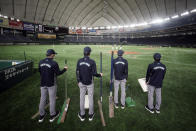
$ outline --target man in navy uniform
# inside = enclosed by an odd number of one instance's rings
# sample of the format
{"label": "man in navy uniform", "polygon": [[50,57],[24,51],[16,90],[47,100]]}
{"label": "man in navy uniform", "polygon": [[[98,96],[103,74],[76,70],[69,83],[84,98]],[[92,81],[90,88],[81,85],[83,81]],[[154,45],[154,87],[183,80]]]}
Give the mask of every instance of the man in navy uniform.
{"label": "man in navy uniform", "polygon": [[[155,53],[153,57],[154,57],[154,62],[151,64],[149,64],[146,75],[146,82],[148,86],[148,105],[145,106],[145,109],[149,111],[150,113],[154,113],[154,109],[155,108],[156,113],[160,113],[161,99],[161,90],[163,81],[166,71],[166,66],[160,62],[161,56],[161,54],[159,53]],[[156,103],[155,107],[154,107],[153,102],[153,96],[155,90],[156,98]]]}
{"label": "man in navy uniform", "polygon": [[40,61],[39,66],[39,70],[41,77],[41,95],[39,108],[40,116],[39,121],[40,123],[43,122],[45,115],[46,117],[45,108],[47,96],[49,93],[50,111],[50,120],[48,121],[53,122],[59,115],[59,111],[56,111],[55,107],[56,105],[56,96],[57,86],[56,79],[57,81],[57,76],[62,74],[67,70],[67,66],[66,65],[62,71],[59,68],[59,67],[58,63],[53,60],[55,56],[57,53],[52,49],[48,49],[46,55],[47,57],[44,59]]}
{"label": "man in navy uniform", "polygon": [[79,111],[78,116],[82,122],[83,121],[85,120],[85,108],[84,110],[85,97],[86,91],[88,91],[89,105],[89,121],[92,121],[94,116],[94,100],[93,102],[94,88],[93,77],[102,77],[102,73],[99,74],[97,73],[96,64],[94,60],[90,59],[91,48],[89,47],[85,47],[84,50],[84,57],[78,60],[77,64],[76,73],[78,85],[80,89],[80,113]]}
{"label": "man in navy uniform", "polygon": [[126,83],[128,76],[128,64],[127,60],[122,57],[124,52],[123,50],[118,50],[118,56],[117,58],[113,60],[114,74],[114,98],[115,108],[118,108],[118,98],[119,84],[121,87],[121,108],[124,109],[125,107],[125,99],[126,95],[125,90]]}

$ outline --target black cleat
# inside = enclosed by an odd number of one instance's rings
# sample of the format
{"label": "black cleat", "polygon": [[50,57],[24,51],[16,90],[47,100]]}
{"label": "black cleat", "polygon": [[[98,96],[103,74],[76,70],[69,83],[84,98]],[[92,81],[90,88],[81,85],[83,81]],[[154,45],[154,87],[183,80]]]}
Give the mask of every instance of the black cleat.
{"label": "black cleat", "polygon": [[160,110],[156,109],[155,110],[157,114],[160,114]]}
{"label": "black cleat", "polygon": [[145,108],[146,110],[153,114],[154,112],[154,110],[149,108],[146,104]]}
{"label": "black cleat", "polygon": [[40,123],[42,123],[43,122],[46,115],[46,112],[42,117],[40,114],[40,117],[38,121]]}
{"label": "black cleat", "polygon": [[94,113],[90,115],[89,116],[89,121],[92,121],[94,117],[95,113]]}
{"label": "black cleat", "polygon": [[59,111],[56,111],[56,114],[52,116],[50,116],[50,120],[48,121],[53,122],[59,115]]}
{"label": "black cleat", "polygon": [[114,105],[116,109],[120,108],[118,107],[118,103],[115,103]]}
{"label": "black cleat", "polygon": [[126,106],[121,104],[121,109],[124,109],[125,107]]}
{"label": "black cleat", "polygon": [[78,112],[78,116],[82,122],[83,121],[85,120],[85,115],[80,115],[80,112]]}

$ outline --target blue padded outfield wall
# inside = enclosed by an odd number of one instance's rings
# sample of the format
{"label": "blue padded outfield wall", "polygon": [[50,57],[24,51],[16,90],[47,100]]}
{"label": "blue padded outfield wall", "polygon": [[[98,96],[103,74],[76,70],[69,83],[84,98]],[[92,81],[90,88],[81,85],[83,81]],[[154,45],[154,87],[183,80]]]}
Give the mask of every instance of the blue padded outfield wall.
{"label": "blue padded outfield wall", "polygon": [[9,88],[18,83],[29,76],[32,75],[33,66],[33,62],[31,61],[2,61],[1,59],[0,64],[0,92],[2,92],[4,90]]}

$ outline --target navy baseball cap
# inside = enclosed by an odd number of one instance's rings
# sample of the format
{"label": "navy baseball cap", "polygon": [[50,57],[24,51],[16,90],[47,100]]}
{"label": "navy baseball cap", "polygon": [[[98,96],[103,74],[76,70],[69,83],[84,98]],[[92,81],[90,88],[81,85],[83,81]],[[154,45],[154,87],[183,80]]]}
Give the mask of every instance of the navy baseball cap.
{"label": "navy baseball cap", "polygon": [[160,60],[161,58],[161,54],[159,53],[155,53],[153,56],[155,60]]}
{"label": "navy baseball cap", "polygon": [[46,55],[49,56],[53,54],[58,54],[52,49],[48,49]]}
{"label": "navy baseball cap", "polygon": [[87,46],[87,47],[84,48],[84,53],[87,54],[91,52],[91,48]]}
{"label": "navy baseball cap", "polygon": [[118,50],[118,54],[117,52],[118,56],[122,56],[124,53],[124,51],[122,50]]}

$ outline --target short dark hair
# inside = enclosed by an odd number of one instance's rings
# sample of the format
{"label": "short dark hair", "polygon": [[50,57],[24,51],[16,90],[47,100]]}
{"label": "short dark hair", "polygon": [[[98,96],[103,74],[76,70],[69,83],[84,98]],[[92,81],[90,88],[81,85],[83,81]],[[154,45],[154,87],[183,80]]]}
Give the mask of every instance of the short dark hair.
{"label": "short dark hair", "polygon": [[46,56],[51,56],[53,54],[58,54],[52,49],[48,49],[46,53]]}
{"label": "short dark hair", "polygon": [[89,56],[91,52],[91,48],[87,46],[87,47],[84,48],[84,56]]}
{"label": "short dark hair", "polygon": [[118,50],[117,54],[119,55],[117,56],[123,56],[124,52],[123,50]]}
{"label": "short dark hair", "polygon": [[89,56],[90,54],[90,52],[84,52],[84,56]]}
{"label": "short dark hair", "polygon": [[159,53],[155,53],[153,56],[154,60],[159,62],[161,58],[161,54]]}
{"label": "short dark hair", "polygon": [[153,59],[158,62],[161,60],[159,59]]}

